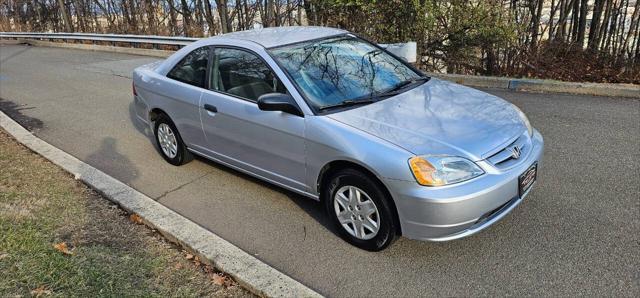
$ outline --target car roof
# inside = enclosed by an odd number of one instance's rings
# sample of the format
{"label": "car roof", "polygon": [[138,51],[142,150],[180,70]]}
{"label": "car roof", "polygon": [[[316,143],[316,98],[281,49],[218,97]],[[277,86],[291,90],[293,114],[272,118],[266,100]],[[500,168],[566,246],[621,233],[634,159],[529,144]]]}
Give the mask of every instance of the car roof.
{"label": "car roof", "polygon": [[224,34],[208,38],[207,40],[213,41],[217,39],[236,39],[254,42],[268,48],[310,40],[332,36],[348,33],[348,31],[329,27],[307,26],[289,26],[287,27],[274,27],[255,29]]}

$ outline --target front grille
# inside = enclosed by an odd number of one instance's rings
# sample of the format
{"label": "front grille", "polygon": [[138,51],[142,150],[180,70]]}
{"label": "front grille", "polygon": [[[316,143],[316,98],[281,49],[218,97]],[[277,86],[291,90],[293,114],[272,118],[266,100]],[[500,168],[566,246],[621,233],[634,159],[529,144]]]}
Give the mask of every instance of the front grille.
{"label": "front grille", "polygon": [[[531,146],[525,133],[512,142],[497,152],[487,158],[488,161],[495,166],[500,169],[508,168],[514,166],[526,158],[531,148]],[[514,154],[514,151],[518,151],[518,152]]]}

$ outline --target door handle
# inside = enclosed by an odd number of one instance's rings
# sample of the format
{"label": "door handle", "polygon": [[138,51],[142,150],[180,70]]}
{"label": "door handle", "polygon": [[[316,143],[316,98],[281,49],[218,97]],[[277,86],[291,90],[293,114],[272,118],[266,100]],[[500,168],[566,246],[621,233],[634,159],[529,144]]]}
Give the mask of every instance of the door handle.
{"label": "door handle", "polygon": [[213,113],[217,113],[217,108],[214,106],[209,104],[205,104],[204,107],[204,109],[208,111]]}

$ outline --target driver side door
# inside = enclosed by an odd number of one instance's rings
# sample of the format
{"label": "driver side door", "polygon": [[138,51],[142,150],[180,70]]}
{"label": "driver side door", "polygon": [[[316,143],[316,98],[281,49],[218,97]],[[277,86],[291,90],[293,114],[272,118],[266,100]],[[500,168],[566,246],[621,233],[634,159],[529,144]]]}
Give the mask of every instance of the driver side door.
{"label": "driver side door", "polygon": [[287,93],[286,88],[264,60],[255,53],[244,49],[229,47],[216,47],[213,52],[209,80],[209,89],[203,92],[200,105],[200,116],[209,154],[224,162],[272,181],[288,188],[308,192],[305,182],[306,165],[305,160],[305,122],[303,117],[277,111],[263,111],[258,108],[257,100],[260,95],[271,93]]}

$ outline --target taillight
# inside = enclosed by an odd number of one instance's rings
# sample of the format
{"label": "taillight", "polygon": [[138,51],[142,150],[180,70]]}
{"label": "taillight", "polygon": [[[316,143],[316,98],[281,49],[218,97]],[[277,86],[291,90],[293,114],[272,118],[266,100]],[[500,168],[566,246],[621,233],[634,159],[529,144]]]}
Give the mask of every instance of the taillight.
{"label": "taillight", "polygon": [[132,81],[132,91],[134,96],[137,96],[137,92],[135,86],[135,85]]}

